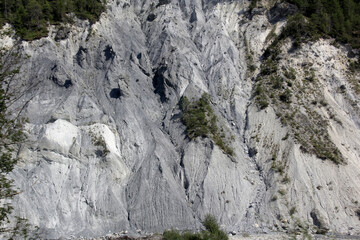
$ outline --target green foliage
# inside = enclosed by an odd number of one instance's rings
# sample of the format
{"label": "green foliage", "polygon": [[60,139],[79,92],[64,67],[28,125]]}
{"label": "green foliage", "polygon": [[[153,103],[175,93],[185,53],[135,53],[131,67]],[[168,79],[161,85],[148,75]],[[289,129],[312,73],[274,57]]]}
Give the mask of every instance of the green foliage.
{"label": "green foliage", "polygon": [[292,94],[290,90],[288,89],[287,89],[279,95],[279,99],[283,102],[285,103],[289,103],[291,102],[291,98]]}
{"label": "green foliage", "polygon": [[163,234],[163,239],[166,240],[203,240],[202,235],[199,233],[184,232],[182,233],[179,232],[174,230],[169,230],[171,231],[165,231]]}
{"label": "green foliage", "polygon": [[292,37],[293,39],[293,47],[296,48],[300,47],[300,43],[309,40],[314,40],[321,36],[321,35],[316,27],[310,22],[301,14],[296,14],[288,18],[287,23],[280,35],[277,41],[279,41],[288,37]]}
{"label": "green foliage", "polygon": [[[11,118],[9,113],[8,106],[11,100],[11,95],[9,91],[9,84],[17,72],[18,71],[13,69],[14,59],[15,56],[5,56],[1,55],[2,59],[0,67],[0,82],[1,86],[0,91],[0,163],[0,199],[3,200],[10,199],[17,193],[13,188],[12,181],[8,179],[7,174],[11,172],[18,159],[13,157],[13,155],[17,143],[21,142],[24,138],[22,130],[22,120]],[[13,208],[10,204],[0,204],[0,227],[5,223]],[[4,229],[0,229],[0,233],[4,231]]]}
{"label": "green foliage", "polygon": [[251,11],[252,9],[257,7],[257,4],[258,0],[251,0],[251,2],[249,8]]}
{"label": "green foliage", "polygon": [[289,211],[290,216],[291,215],[294,215],[296,212],[296,208],[294,205]]}
{"label": "green foliage", "polygon": [[272,196],[271,201],[276,201],[278,199],[277,195],[273,195],[273,198]]}
{"label": "green foliage", "polygon": [[279,188],[278,193],[283,196],[286,194],[286,190],[282,189],[280,189]]}
{"label": "green foliage", "polygon": [[267,98],[265,95],[260,95],[258,98],[257,102],[259,107],[261,110],[266,109],[269,105]]}
{"label": "green foliage", "polygon": [[[313,140],[311,142],[313,151],[319,158],[324,160],[328,159],[337,164],[340,164],[342,161],[342,156],[339,150],[338,149],[333,147],[333,145],[324,145],[319,143],[319,141]],[[327,140],[330,141],[330,140],[331,139]]]}
{"label": "green foliage", "polygon": [[92,24],[99,19],[100,15],[105,9],[104,0],[55,0],[57,1],[49,0],[4,0],[0,2],[0,25],[8,22],[14,26],[17,33],[23,40],[32,40],[46,36],[48,32],[47,27],[48,23],[59,24],[57,23],[70,21],[68,13],[74,13],[79,19],[88,19]]}
{"label": "green foliage", "polygon": [[278,68],[277,70],[277,65],[276,61],[275,61],[272,59],[267,59],[261,66],[260,75],[267,76],[265,75],[270,75],[277,72]]}
{"label": "green foliage", "polygon": [[183,112],[181,120],[186,127],[186,131],[188,138],[193,139],[199,137],[206,137],[211,138],[227,155],[233,156],[234,152],[232,148],[226,143],[225,137],[220,134],[218,127],[217,118],[212,109],[210,102],[210,94],[204,93],[199,100],[191,103],[186,96],[185,96],[180,99],[179,106]]}
{"label": "green foliage", "polygon": [[[308,153],[314,154],[321,159],[327,159],[337,164],[344,163],[344,158],[331,139],[327,130],[328,123],[323,116],[312,110],[310,106],[317,104],[317,100],[322,93],[314,71],[308,62],[304,62],[301,69],[297,69],[298,73],[292,68],[288,68],[284,66],[280,67],[281,63],[280,59],[283,55],[280,47],[286,38],[291,38],[293,42],[293,48],[299,48],[301,43],[323,37],[334,37],[338,41],[350,43],[354,47],[359,47],[360,25],[354,25],[358,20],[360,15],[360,11],[353,11],[359,8],[360,1],[346,0],[342,2],[335,0],[294,0],[289,2],[296,4],[299,7],[300,11],[287,19],[287,23],[283,29],[280,35],[274,38],[270,36],[267,41],[273,40],[269,47],[264,51],[262,63],[260,67],[260,72],[256,79],[257,82],[254,88],[253,95],[258,108],[263,109],[267,107],[271,104],[277,115],[280,117],[281,123],[289,127],[289,132],[301,146],[301,150]],[[349,66],[350,74],[356,74],[360,69],[359,61],[350,61]],[[360,93],[360,85],[355,75],[349,81],[357,94]],[[279,173],[283,173],[283,166],[274,161],[272,169]],[[304,76],[303,81],[296,81],[297,76]],[[320,100],[321,105],[330,111],[324,102]],[[306,113],[300,113],[299,108],[305,109]],[[346,23],[346,27],[341,27],[343,19]],[[336,15],[339,22],[331,15]],[[353,9],[349,10],[350,5]]]}
{"label": "green foliage", "polygon": [[[188,136],[192,139],[200,136],[203,137],[208,137],[209,133],[209,119],[213,116],[213,112],[209,104],[209,96],[204,94],[200,99],[193,104],[187,107],[185,111],[182,109],[184,112],[182,119],[187,128],[187,132]],[[182,101],[183,103],[186,99]]]}
{"label": "green foliage", "polygon": [[292,80],[296,80],[296,73],[295,69],[290,67],[289,69],[284,72],[284,76],[289,79]]}
{"label": "green foliage", "polygon": [[[12,214],[13,208],[11,204],[11,199],[18,193],[14,188],[13,181],[8,178],[8,175],[13,169],[18,160],[15,156],[15,152],[19,144],[25,140],[25,137],[23,131],[23,125],[25,120],[19,117],[21,112],[17,112],[16,114],[9,109],[9,106],[14,102],[16,98],[11,87],[16,75],[19,71],[17,66],[19,65],[19,56],[11,52],[12,51],[6,52],[0,50],[0,204],[0,238],[16,239],[14,237],[19,237],[21,239],[29,239],[29,232],[30,226],[25,219],[17,217],[13,218]],[[14,225],[3,227],[11,221]]]}
{"label": "green foliage", "polygon": [[214,216],[210,215],[206,215],[205,219],[203,223],[203,224],[207,231],[209,231],[211,233],[215,233],[220,231],[219,226],[217,223],[216,218]]}
{"label": "green foliage", "polygon": [[281,77],[277,75],[272,75],[270,78],[271,84],[272,82],[272,87],[275,89],[280,89],[282,86],[282,81],[283,81]]}
{"label": "green foliage", "polygon": [[350,61],[349,65],[349,69],[352,73],[356,73],[356,72],[360,71],[360,60],[356,60],[358,61]]}
{"label": "green foliage", "polygon": [[[322,94],[319,90],[318,82],[316,78],[315,71],[309,67],[309,64],[304,64],[304,69],[300,70],[306,78],[302,81],[295,81],[297,74],[294,68],[278,68],[278,59],[280,55],[278,45],[280,41],[278,37],[276,45],[274,42],[267,51],[266,58],[262,63],[260,75],[256,79],[257,81],[253,93],[256,103],[259,109],[266,109],[270,103],[283,124],[288,126],[295,139],[301,146],[302,151],[314,154],[321,159],[326,159],[338,164],[344,162],[343,156],[331,139],[327,131],[328,124],[321,115],[308,107],[317,102],[314,97],[318,98]],[[273,162],[272,169],[282,174],[284,170],[282,165]],[[360,88],[358,82],[355,77],[350,81],[356,93]],[[297,105],[306,109],[306,114],[303,114],[296,109]],[[355,72],[358,62],[350,62],[349,64]],[[320,100],[320,104],[326,107],[326,103]],[[286,79],[287,87],[283,84]],[[291,104],[293,100],[296,104]],[[271,102],[267,102],[270,98]]]}
{"label": "green foliage", "polygon": [[290,182],[290,179],[288,175],[287,175],[280,181],[284,184],[286,184]]}
{"label": "green foliage", "polygon": [[173,230],[167,231],[166,230],[163,234],[163,239],[166,240],[228,240],[228,236],[227,235],[224,231],[220,230],[220,228],[214,216],[210,215],[207,215],[204,220],[203,224],[206,230],[201,231],[203,232],[197,233],[193,233],[186,231],[181,233],[178,231]]}
{"label": "green foliage", "polygon": [[[289,0],[287,1],[298,6],[301,14],[294,16],[290,24],[288,23],[286,28],[288,31],[284,33],[285,35],[292,36],[296,39],[302,41],[321,36],[330,36],[336,38],[339,42],[350,43],[355,48],[360,48],[360,2],[357,0]],[[302,17],[300,16],[305,16],[306,18]]]}
{"label": "green foliage", "polygon": [[258,105],[258,106],[261,110],[267,108],[269,104],[268,101],[268,99],[261,84],[262,83],[260,83],[256,85],[254,91],[254,96],[257,98],[255,98]]}

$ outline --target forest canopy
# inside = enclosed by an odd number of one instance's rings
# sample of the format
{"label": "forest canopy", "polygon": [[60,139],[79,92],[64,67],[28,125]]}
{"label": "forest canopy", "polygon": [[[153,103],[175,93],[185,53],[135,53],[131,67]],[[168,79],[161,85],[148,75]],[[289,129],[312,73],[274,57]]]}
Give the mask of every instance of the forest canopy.
{"label": "forest canopy", "polygon": [[312,35],[329,36],[334,38],[343,43],[349,43],[355,48],[360,48],[360,0],[288,0],[288,2],[296,5],[300,9],[300,13],[308,19],[309,29],[313,30]]}
{"label": "forest canopy", "polygon": [[87,19],[92,23],[96,22],[99,18],[101,14],[105,9],[105,0],[0,0],[0,26],[8,22],[13,25],[18,35],[25,40],[32,40],[46,36],[48,32],[47,29],[48,23],[55,24],[62,22],[67,22],[71,21],[71,17],[69,17],[69,13],[74,13],[79,19]]}

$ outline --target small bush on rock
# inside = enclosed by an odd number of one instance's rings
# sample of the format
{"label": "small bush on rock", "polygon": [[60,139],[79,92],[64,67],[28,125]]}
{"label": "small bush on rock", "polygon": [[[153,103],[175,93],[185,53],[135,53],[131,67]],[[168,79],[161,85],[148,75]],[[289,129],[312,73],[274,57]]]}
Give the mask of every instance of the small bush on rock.
{"label": "small bush on rock", "polygon": [[217,118],[211,106],[210,99],[210,94],[204,93],[198,101],[190,102],[186,96],[185,96],[180,99],[179,106],[183,113],[181,119],[183,123],[186,127],[186,131],[187,135],[190,139],[194,139],[198,137],[206,137],[210,138],[227,154],[231,156],[235,154],[233,150],[230,146],[228,139],[219,132],[218,123]]}
{"label": "small bush on rock", "polygon": [[183,232],[175,231],[176,230],[165,231],[163,234],[163,239],[166,240],[228,240],[228,237],[226,233],[220,229],[215,217],[211,215],[206,215],[206,216],[203,222],[205,229],[199,233],[192,233],[188,231]]}

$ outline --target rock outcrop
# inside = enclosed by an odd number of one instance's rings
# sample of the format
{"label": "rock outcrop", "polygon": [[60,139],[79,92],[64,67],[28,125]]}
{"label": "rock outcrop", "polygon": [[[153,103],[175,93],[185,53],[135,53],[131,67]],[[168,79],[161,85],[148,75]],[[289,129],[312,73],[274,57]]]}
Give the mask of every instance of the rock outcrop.
{"label": "rock outcrop", "polygon": [[[310,63],[317,80],[316,91],[307,94],[327,103],[309,106],[328,122],[326,129],[332,141],[345,159],[345,163],[337,164],[303,151],[289,125],[284,125],[277,113],[279,109],[272,105],[260,110],[253,97],[256,76],[259,72],[263,53],[271,41],[269,34],[278,34],[285,23],[284,15],[297,10],[277,6],[282,10],[278,15],[271,9],[271,23],[266,5],[248,12],[249,1],[230,1],[170,0],[166,1],[134,0],[117,0],[107,2],[107,11],[94,26],[82,21],[76,21],[74,25],[52,30],[47,38],[21,44],[21,52],[30,57],[24,59],[19,78],[19,89],[27,89],[19,104],[29,101],[23,113],[30,120],[26,127],[28,141],[19,150],[20,162],[12,174],[16,184],[22,191],[14,200],[15,209],[20,216],[28,218],[32,224],[39,226],[42,234],[48,238],[76,236],[98,236],[125,230],[133,232],[140,228],[143,234],[171,228],[199,230],[204,214],[213,214],[227,230],[238,232],[261,232],[311,229],[331,231],[342,234],[360,234],[360,223],[358,214],[360,207],[360,133],[359,96],[349,78],[347,51],[344,46],[334,47],[329,39],[306,44],[292,52],[290,42],[283,45],[279,66],[295,68],[298,82],[305,78],[304,64]],[[188,139],[178,103],[183,95],[192,100],[198,100],[202,93],[210,93],[212,108],[218,119],[218,126],[229,138],[235,156],[229,156],[209,138]],[[291,103],[296,105],[299,101],[294,95]],[[357,84],[358,76],[351,76]],[[309,116],[304,108],[298,108]]]}

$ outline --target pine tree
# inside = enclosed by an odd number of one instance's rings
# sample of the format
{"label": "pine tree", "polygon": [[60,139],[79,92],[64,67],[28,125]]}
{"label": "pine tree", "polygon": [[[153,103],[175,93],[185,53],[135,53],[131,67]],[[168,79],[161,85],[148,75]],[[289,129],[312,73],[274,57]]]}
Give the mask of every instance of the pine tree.
{"label": "pine tree", "polygon": [[68,14],[72,12],[80,19],[87,19],[92,23],[96,22],[100,17],[101,13],[105,11],[105,0],[25,0],[0,0],[0,27],[7,22],[13,25],[18,35],[25,40],[31,40],[40,38],[46,36],[48,32],[46,28],[47,28],[48,23],[55,24],[65,22],[69,22],[70,18]]}
{"label": "pine tree", "polygon": [[1,50],[0,53],[0,132],[0,237],[1,239],[5,238],[12,239],[16,236],[22,239],[33,239],[29,237],[29,232],[30,226],[25,219],[12,216],[13,208],[11,204],[12,198],[18,193],[13,185],[13,181],[9,178],[9,174],[13,169],[18,160],[15,155],[15,151],[20,143],[24,141],[25,137],[23,131],[23,126],[24,120],[19,118],[20,112],[14,115],[14,112],[11,112],[9,107],[14,101],[14,96],[11,90],[11,86],[15,77],[18,72],[17,63],[18,65],[18,56],[8,51]]}

